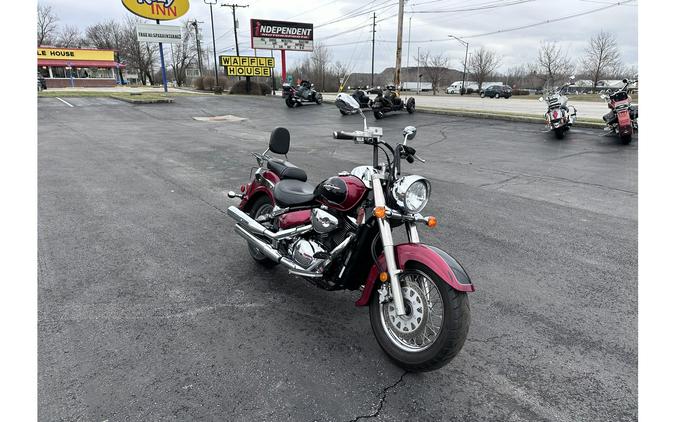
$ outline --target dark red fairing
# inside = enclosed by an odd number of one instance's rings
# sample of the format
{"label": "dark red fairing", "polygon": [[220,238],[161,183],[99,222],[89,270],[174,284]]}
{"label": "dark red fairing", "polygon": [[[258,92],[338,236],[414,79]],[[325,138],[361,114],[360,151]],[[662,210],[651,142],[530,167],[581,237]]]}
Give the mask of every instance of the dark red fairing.
{"label": "dark red fairing", "polygon": [[[406,244],[400,244],[395,246],[395,253],[398,268],[405,269],[408,262],[413,261],[423,264],[429,268],[455,290],[463,292],[474,292],[475,288],[467,274],[458,262],[444,251],[429,245],[408,243]],[[366,281],[364,289],[360,298],[356,303],[357,306],[367,306],[379,279],[378,267],[373,265]],[[380,255],[378,260],[380,268],[386,268],[386,261],[384,255]]]}
{"label": "dark red fairing", "polygon": [[345,183],[347,187],[347,195],[343,202],[336,204],[328,201],[323,198],[318,198],[318,202],[328,206],[328,207],[343,211],[349,211],[362,201],[367,191],[367,189],[363,182],[358,177],[350,175],[345,176],[339,176]]}
{"label": "dark red fairing", "polygon": [[302,210],[300,211],[290,212],[280,216],[278,221],[280,229],[286,229],[298,226],[300,225],[309,224],[311,216],[311,210]]}

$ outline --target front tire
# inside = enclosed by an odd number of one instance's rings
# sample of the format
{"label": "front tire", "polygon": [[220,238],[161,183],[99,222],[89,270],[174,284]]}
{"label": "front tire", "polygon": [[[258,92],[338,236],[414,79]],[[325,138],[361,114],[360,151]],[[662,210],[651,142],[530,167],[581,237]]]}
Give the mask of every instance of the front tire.
{"label": "front tire", "polygon": [[322,94],[318,93],[317,93],[315,97],[315,100],[318,105],[322,104],[323,100]]}
{"label": "front tire", "polygon": [[627,145],[631,143],[632,141],[632,134],[630,134],[626,135],[620,136],[620,141],[623,145]]}
{"label": "front tire", "polygon": [[[261,215],[266,214],[272,211],[274,206],[271,200],[267,195],[264,195],[256,199],[251,208],[249,215],[255,219]],[[248,245],[249,253],[256,263],[268,268],[274,267],[278,264],[267,257],[254,246],[249,243]]]}
{"label": "front tire", "polygon": [[373,114],[375,118],[376,119],[378,120],[383,118],[384,117],[384,113],[382,111],[378,110],[373,110]]}
{"label": "front tire", "polygon": [[559,127],[559,128],[554,129],[554,132],[556,139],[563,139],[565,135],[565,130],[563,127]]}
{"label": "front tire", "polygon": [[290,96],[286,98],[285,102],[287,106],[287,107],[292,108],[295,106],[295,102]]}
{"label": "front tire", "polygon": [[379,303],[379,293],[374,293],[369,306],[371,325],[377,341],[387,355],[399,366],[407,371],[418,372],[435,370],[445,365],[457,355],[462,348],[466,339],[470,323],[470,311],[467,293],[454,290],[429,268],[421,264],[417,264],[408,268],[399,275],[406,305],[407,314],[399,318],[395,313],[393,302]]}

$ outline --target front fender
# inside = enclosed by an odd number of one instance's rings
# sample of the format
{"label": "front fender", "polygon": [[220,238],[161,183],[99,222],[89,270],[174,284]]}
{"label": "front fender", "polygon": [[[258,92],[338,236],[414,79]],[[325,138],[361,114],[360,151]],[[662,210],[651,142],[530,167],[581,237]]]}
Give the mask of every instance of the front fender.
{"label": "front fender", "polygon": [[[426,266],[436,273],[440,278],[454,289],[463,292],[474,292],[475,288],[465,270],[457,260],[442,250],[433,246],[421,244],[406,243],[395,246],[395,254],[398,268],[404,270],[406,266],[413,262],[418,262]],[[356,301],[356,306],[364,306],[368,305],[371,296],[376,287],[379,277],[378,266],[373,264],[367,278],[364,289],[360,298]],[[383,254],[378,257],[379,268],[386,268],[386,262]]]}

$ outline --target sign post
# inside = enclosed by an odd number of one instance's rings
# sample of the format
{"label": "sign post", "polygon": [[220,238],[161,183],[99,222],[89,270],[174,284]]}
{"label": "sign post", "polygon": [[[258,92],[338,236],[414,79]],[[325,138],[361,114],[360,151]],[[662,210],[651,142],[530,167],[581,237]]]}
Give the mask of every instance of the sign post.
{"label": "sign post", "polygon": [[[158,26],[161,20],[171,20],[176,19],[186,14],[189,9],[189,0],[122,0],[122,4],[132,13],[141,17],[148,19],[155,20]],[[162,76],[164,92],[168,92],[165,63],[163,51],[163,43],[159,40],[159,46],[162,72]]]}
{"label": "sign post", "polygon": [[[167,80],[165,63],[163,49],[163,43],[159,42],[160,59],[161,63],[162,79],[163,83],[163,87],[164,93],[168,93]],[[160,21],[158,20],[156,21],[157,25],[160,25]]]}

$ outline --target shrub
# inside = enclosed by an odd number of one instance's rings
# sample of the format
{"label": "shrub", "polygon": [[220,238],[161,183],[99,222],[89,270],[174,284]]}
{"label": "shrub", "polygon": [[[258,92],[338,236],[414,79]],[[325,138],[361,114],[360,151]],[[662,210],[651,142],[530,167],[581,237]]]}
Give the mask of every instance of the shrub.
{"label": "shrub", "polygon": [[530,94],[529,90],[519,89],[513,89],[512,91],[512,95],[515,96],[526,95],[530,95]]}
{"label": "shrub", "polygon": [[469,95],[474,93],[476,91],[472,88],[467,88],[466,90],[466,94]]}
{"label": "shrub", "polygon": [[219,95],[222,94],[224,89],[223,89],[222,85],[218,85],[214,87],[214,93]]}
{"label": "shrub", "polygon": [[[271,94],[271,87],[265,83],[261,83],[253,81],[250,81],[250,90],[249,95],[267,95]],[[247,94],[246,89],[246,80],[240,80],[235,83],[230,89],[229,94]]]}
{"label": "shrub", "polygon": [[204,78],[201,76],[194,79],[193,84],[194,88],[198,90],[204,90]]}
{"label": "shrub", "polygon": [[215,78],[211,76],[204,76],[203,79],[204,90],[208,91],[212,91],[215,83]]}

